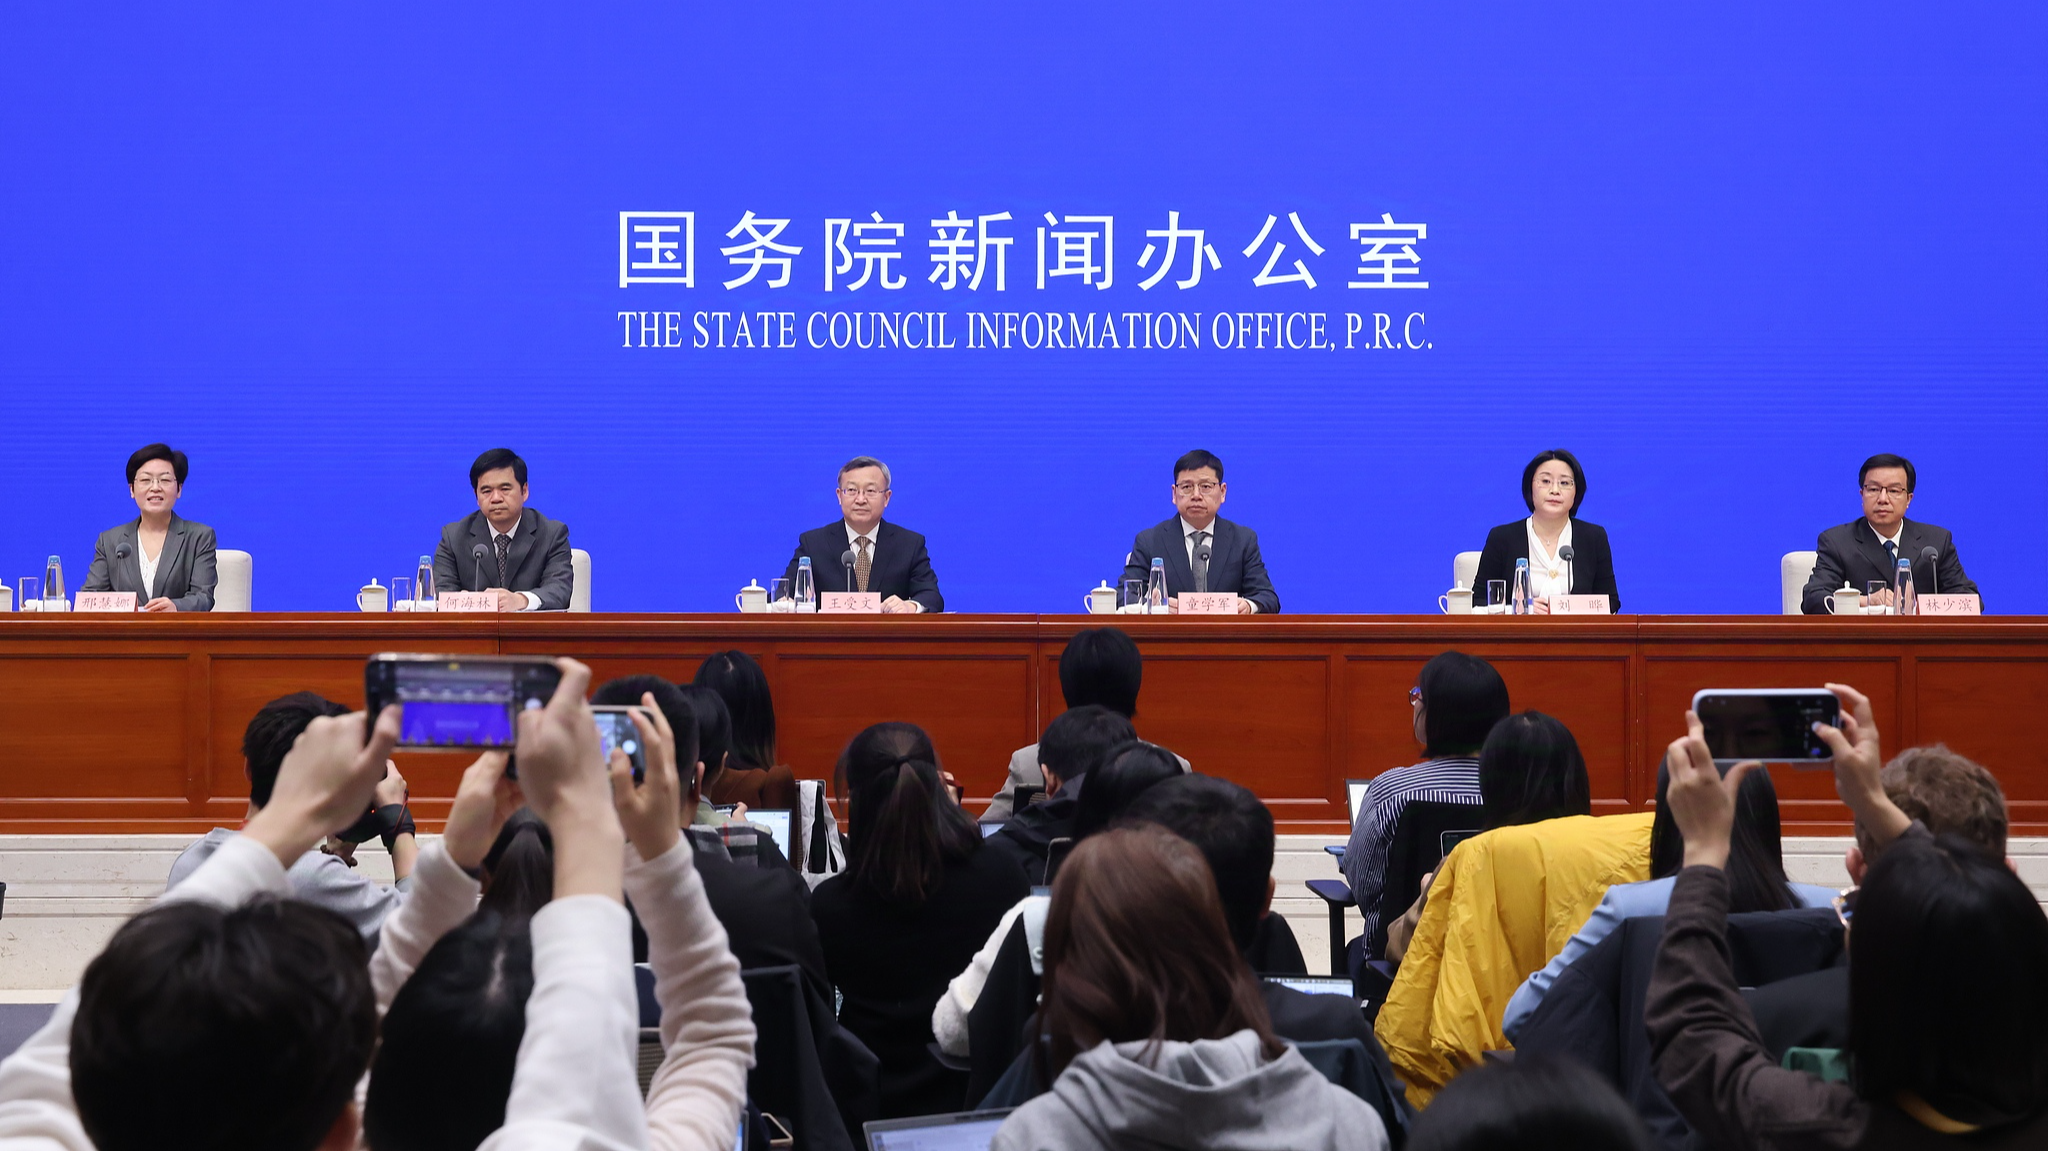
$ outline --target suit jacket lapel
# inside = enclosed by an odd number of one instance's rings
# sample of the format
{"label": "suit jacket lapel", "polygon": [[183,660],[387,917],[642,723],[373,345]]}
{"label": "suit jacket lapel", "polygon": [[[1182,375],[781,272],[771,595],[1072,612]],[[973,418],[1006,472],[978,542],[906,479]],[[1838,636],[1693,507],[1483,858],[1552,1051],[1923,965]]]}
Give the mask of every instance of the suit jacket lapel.
{"label": "suit jacket lapel", "polygon": [[146,602],[148,589],[143,589],[141,574],[141,547],[139,539],[139,519],[123,529],[122,541],[128,545],[129,554],[125,561],[117,559],[113,562],[120,568],[111,583],[114,588],[128,587],[141,590],[142,597]]}
{"label": "suit jacket lapel", "polygon": [[[1168,538],[1165,554],[1166,565],[1169,575],[1169,589],[1194,591],[1194,581],[1184,523],[1177,515],[1163,526]],[[1214,553],[1214,542],[1212,538],[1212,562]]]}
{"label": "suit jacket lapel", "polygon": [[874,535],[873,553],[871,559],[869,589],[876,592],[885,587],[899,587],[907,585],[907,561],[906,557],[904,579],[892,581],[886,573],[893,574],[893,569],[885,569],[885,564],[897,561],[902,550],[898,531],[894,525],[883,519],[878,525]]}
{"label": "suit jacket lapel", "polygon": [[[471,543],[464,554],[456,557],[458,588],[480,592],[494,585],[489,577],[495,573],[495,549],[491,525],[480,510],[472,516],[469,538]],[[486,572],[478,573],[474,547],[479,544],[484,547]],[[478,581],[481,576],[482,582],[472,589],[471,584]]]}
{"label": "suit jacket lapel", "polygon": [[[183,550],[188,527],[182,519],[173,515],[159,559],[156,586],[149,593],[150,597],[164,595],[163,590],[171,586],[176,564]],[[137,557],[139,577],[139,540]]]}
{"label": "suit jacket lapel", "polygon": [[[507,587],[516,582],[526,559],[536,550],[539,514],[531,509],[524,509],[507,554],[506,569]],[[495,548],[490,558],[495,566]]]}
{"label": "suit jacket lapel", "polygon": [[[1894,573],[1894,562],[1866,518],[1858,518],[1854,532],[1859,547],[1883,579],[1890,581]],[[1902,532],[1901,541],[1906,539]]]}

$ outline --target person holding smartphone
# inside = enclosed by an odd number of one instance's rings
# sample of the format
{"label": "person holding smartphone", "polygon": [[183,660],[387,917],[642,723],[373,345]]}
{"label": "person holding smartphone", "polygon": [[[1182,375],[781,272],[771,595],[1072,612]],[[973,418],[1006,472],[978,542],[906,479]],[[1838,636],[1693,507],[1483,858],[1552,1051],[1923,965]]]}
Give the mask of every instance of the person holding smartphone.
{"label": "person holding smartphone", "polygon": [[135,592],[140,610],[150,612],[211,611],[217,582],[215,533],[212,527],[180,518],[174,511],[190,469],[186,454],[156,442],[132,453],[126,468],[130,495],[140,511],[137,520],[102,531],[97,541],[93,561],[81,592]]}
{"label": "person holding smartphone", "polygon": [[1609,539],[1603,527],[1576,518],[1586,494],[1586,477],[1580,462],[1568,450],[1556,449],[1539,452],[1525,468],[1520,487],[1530,517],[1498,526],[1489,531],[1474,578],[1474,589],[1484,590],[1490,580],[1506,581],[1512,595],[1512,580],[1517,560],[1529,560],[1531,613],[1548,615],[1552,596],[1575,594],[1607,595],[1610,611],[1619,613],[1620,603]]}

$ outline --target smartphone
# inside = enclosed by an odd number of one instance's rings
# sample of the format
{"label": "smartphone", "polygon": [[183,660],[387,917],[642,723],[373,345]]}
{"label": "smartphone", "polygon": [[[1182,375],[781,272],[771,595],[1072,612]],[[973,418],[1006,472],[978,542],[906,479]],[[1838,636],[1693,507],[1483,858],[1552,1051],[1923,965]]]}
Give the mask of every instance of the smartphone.
{"label": "smartphone", "polygon": [[1833,753],[1812,728],[1816,722],[1839,727],[1839,702],[1827,689],[1710,689],[1697,692],[1691,705],[1701,722],[1707,744],[1717,763],[1753,760],[1775,763],[1816,764],[1831,761]]}
{"label": "smartphone", "polygon": [[365,696],[369,715],[374,719],[387,704],[402,706],[398,747],[417,749],[511,749],[517,742],[515,718],[518,711],[543,708],[559,686],[560,671],[551,661],[527,657],[384,653],[371,656],[365,667]]}
{"label": "smartphone", "polygon": [[605,762],[609,766],[611,753],[615,748],[624,752],[631,762],[633,782],[637,785],[643,781],[646,765],[645,750],[640,732],[631,716],[632,706],[608,705],[592,705],[590,709],[594,717]]}
{"label": "smartphone", "polygon": [[1042,784],[1018,784],[1014,790],[1012,812],[1018,812],[1044,798],[1046,791]]}

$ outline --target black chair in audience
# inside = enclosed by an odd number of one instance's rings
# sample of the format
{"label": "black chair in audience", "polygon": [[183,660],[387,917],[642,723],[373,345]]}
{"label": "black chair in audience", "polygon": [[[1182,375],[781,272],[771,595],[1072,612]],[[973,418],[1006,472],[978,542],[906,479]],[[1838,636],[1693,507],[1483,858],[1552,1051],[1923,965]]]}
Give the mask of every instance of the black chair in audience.
{"label": "black chair in audience", "polygon": [[832,1006],[818,994],[795,965],[741,971],[757,1031],[755,1066],[748,1075],[750,1101],[790,1131],[796,1148],[850,1149],[859,1147],[863,1123],[879,1116],[878,1059],[857,1038],[838,1025]]}
{"label": "black chair in audience", "polygon": [[983,1099],[1028,1045],[1030,1032],[1035,1028],[1041,976],[1034,970],[1025,926],[1020,917],[1000,947],[983,988],[968,1016],[970,1055],[965,1107],[979,1108]]}
{"label": "black chair in audience", "polygon": [[[1610,1080],[1646,1123],[1658,1147],[1695,1147],[1695,1135],[1655,1078],[1643,1015],[1651,969],[1663,936],[1665,917],[1633,917],[1561,973],[1517,1037],[1515,1053],[1546,1053],[1566,1055]],[[1738,985],[1752,987],[1827,968],[1843,960],[1843,932],[1833,908],[1735,914],[1728,918],[1727,938]]]}
{"label": "black chair in audience", "polygon": [[1386,995],[1398,966],[1383,959],[1389,927],[1404,915],[1420,894],[1422,877],[1436,871],[1452,845],[1480,828],[1479,805],[1431,801],[1410,801],[1401,811],[1383,870],[1384,881],[1378,905],[1378,922],[1370,936],[1351,940],[1344,968],[1352,978],[1357,996],[1371,1003],[1370,1013],[1375,1014]]}

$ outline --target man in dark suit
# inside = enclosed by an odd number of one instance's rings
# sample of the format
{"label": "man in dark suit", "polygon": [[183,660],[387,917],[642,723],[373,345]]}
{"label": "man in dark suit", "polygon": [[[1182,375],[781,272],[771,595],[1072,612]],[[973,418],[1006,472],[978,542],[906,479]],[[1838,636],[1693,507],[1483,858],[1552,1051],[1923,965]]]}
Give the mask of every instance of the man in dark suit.
{"label": "man in dark suit", "polygon": [[1188,592],[1232,593],[1239,596],[1238,611],[1242,614],[1279,612],[1281,606],[1260,554],[1256,532],[1217,516],[1227,495],[1222,461],[1210,452],[1196,448],[1175,463],[1172,496],[1178,515],[1139,533],[1128,557],[1123,579],[1146,580],[1154,557],[1163,558],[1169,598]]}
{"label": "man in dark suit", "polygon": [[[892,477],[887,465],[874,458],[860,455],[839,470],[837,494],[843,520],[802,534],[784,576],[794,581],[802,556],[811,558],[817,592],[874,592],[881,595],[883,612],[908,614],[943,611],[944,604],[922,535],[882,520],[890,500]],[[850,565],[842,559],[850,552],[853,556]]]}
{"label": "man in dark suit", "polygon": [[489,591],[497,594],[499,611],[567,610],[574,580],[567,526],[524,506],[528,495],[526,462],[507,448],[485,451],[471,466],[470,477],[480,510],[445,526],[432,564],[437,591]]}
{"label": "man in dark suit", "polygon": [[[1882,580],[1888,586],[1869,602],[1890,607],[1895,600],[1890,586],[1900,557],[1912,562],[1916,592],[1977,593],[1979,588],[1968,578],[1956,554],[1949,530],[1904,518],[1916,487],[1916,470],[1907,459],[1890,453],[1867,458],[1859,472],[1864,514],[1857,521],[1825,530],[1818,538],[1816,564],[1802,594],[1802,611],[1807,614],[1827,614],[1826,596],[1846,585],[1863,594],[1869,581]],[[1936,554],[1931,564],[1921,556],[1930,547]]]}

